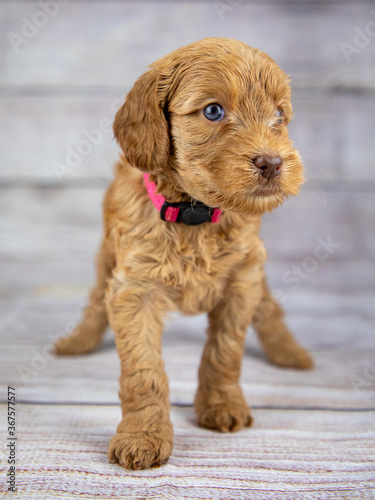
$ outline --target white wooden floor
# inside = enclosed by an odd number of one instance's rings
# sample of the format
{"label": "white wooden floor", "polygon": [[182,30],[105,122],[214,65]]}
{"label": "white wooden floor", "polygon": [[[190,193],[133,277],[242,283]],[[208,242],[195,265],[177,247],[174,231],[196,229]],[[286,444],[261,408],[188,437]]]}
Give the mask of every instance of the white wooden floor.
{"label": "white wooden floor", "polygon": [[[25,499],[76,498],[308,500],[312,499],[375,499],[375,258],[375,155],[373,138],[375,107],[375,37],[367,35],[359,49],[356,45],[356,28],[372,34],[375,14],[371,3],[333,1],[229,2],[73,2],[63,5],[57,2],[44,11],[38,2],[1,2],[0,143],[0,317],[1,349],[0,356],[2,453],[0,491],[7,490],[7,385],[17,389],[17,442],[16,491],[8,497]],[[299,340],[312,351],[317,365],[308,373],[269,366],[253,333],[249,331],[241,381],[255,420],[254,427],[233,435],[223,435],[196,427],[192,403],[197,384],[197,369],[204,342],[205,317],[172,316],[165,329],[163,352],[170,384],[175,443],[169,464],[153,471],[129,472],[107,463],[106,450],[121,415],[117,396],[119,365],[111,331],[99,352],[85,357],[56,359],[49,353],[52,342],[76,323],[93,279],[93,259],[101,235],[100,206],[118,151],[111,134],[105,130],[99,143],[64,176],[56,176],[56,162],[65,163],[67,156],[93,130],[112,120],[120,101],[149,63],[173,49],[208,35],[238,38],[269,53],[293,78],[295,119],[289,130],[305,160],[308,180],[300,196],[264,218],[263,235],[269,254],[268,273],[272,289],[282,297],[289,322]],[[331,245],[328,259],[318,262],[314,255],[320,245]],[[342,51],[343,42],[355,47],[349,63]]]}

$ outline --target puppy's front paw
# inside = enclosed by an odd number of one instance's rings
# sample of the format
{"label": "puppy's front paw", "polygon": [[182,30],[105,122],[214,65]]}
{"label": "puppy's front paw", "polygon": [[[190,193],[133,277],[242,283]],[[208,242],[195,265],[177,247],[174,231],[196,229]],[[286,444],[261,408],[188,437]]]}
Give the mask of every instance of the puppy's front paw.
{"label": "puppy's front paw", "polygon": [[252,423],[252,418],[250,414],[250,409],[246,403],[242,398],[232,398],[228,397],[221,401],[209,402],[211,398],[203,397],[198,394],[195,402],[198,424],[203,427],[218,430],[224,432],[235,432],[240,430],[244,427],[249,427]]}
{"label": "puppy's front paw", "polygon": [[109,461],[112,463],[117,463],[121,466],[127,469],[138,470],[161,466],[167,462],[171,454],[173,446],[173,436],[154,435],[146,432],[117,432],[110,442],[108,454]]}

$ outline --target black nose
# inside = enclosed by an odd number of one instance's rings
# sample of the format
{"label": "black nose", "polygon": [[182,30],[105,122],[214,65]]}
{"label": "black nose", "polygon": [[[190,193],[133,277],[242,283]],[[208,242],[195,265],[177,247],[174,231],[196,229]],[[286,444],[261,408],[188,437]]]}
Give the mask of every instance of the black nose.
{"label": "black nose", "polygon": [[259,169],[262,176],[268,179],[270,179],[280,175],[283,162],[282,158],[280,156],[276,156],[265,154],[261,154],[256,156],[253,160],[254,165]]}

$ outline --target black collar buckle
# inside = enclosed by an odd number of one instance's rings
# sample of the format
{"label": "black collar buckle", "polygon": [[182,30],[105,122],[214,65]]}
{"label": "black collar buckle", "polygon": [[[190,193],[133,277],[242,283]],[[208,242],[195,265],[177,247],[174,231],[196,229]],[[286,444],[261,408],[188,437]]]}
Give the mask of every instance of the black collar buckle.
{"label": "black collar buckle", "polygon": [[175,222],[183,223],[187,225],[191,225],[193,226],[202,224],[211,221],[214,209],[200,202],[186,202],[172,203],[165,201],[161,208],[160,212],[160,216],[163,221],[166,221],[165,217],[165,213],[168,207],[179,207],[179,212],[177,218]]}

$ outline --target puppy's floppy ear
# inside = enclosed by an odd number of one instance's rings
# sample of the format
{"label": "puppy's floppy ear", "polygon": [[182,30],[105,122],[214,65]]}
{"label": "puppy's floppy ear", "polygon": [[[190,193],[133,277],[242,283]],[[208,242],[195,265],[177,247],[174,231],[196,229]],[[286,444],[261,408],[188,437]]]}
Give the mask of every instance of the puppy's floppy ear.
{"label": "puppy's floppy ear", "polygon": [[126,159],[130,164],[147,173],[154,173],[163,169],[167,165],[170,144],[169,140],[168,125],[164,112],[167,91],[163,85],[159,85],[161,79],[160,72],[156,67],[152,68],[138,79],[127,96],[124,105],[117,111],[113,127],[115,136],[124,153]]}

